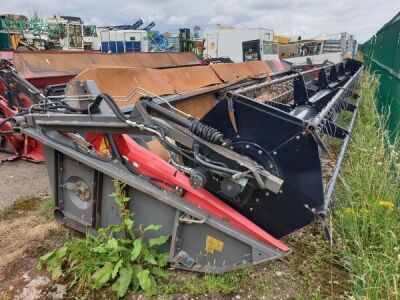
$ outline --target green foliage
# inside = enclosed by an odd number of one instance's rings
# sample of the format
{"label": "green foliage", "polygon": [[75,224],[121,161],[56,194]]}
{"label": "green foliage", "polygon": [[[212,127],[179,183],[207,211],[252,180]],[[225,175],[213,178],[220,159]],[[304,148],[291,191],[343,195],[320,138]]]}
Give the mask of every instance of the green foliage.
{"label": "green foliage", "polygon": [[393,171],[393,167],[398,161],[398,154],[395,147],[387,147],[386,141],[388,136],[383,118],[378,115],[375,102],[376,92],[379,82],[378,77],[365,73],[362,79],[359,93],[361,100],[360,111],[346,160],[342,170],[343,178],[339,186],[339,190],[336,196],[337,207],[335,221],[335,229],[339,236],[343,248],[341,252],[341,262],[350,273],[352,286],[350,298],[355,299],[400,299],[400,212],[399,208],[400,190]]}
{"label": "green foliage", "polygon": [[209,274],[207,273],[198,277],[195,276],[178,283],[170,283],[167,285],[162,285],[163,292],[167,294],[184,293],[188,293],[192,295],[202,295],[206,294],[219,295],[228,295],[239,292],[239,290],[249,284],[249,277],[250,271],[246,270],[238,270],[225,273],[219,275],[215,274]]}
{"label": "green foliage", "polygon": [[119,181],[113,181],[116,192],[112,194],[120,208],[121,214],[121,222],[104,229],[100,229],[97,236],[87,234],[85,239],[73,237],[62,247],[51,252],[41,257],[37,266],[39,270],[46,267],[46,271],[51,272],[53,279],[57,279],[64,275],[71,280],[70,286],[76,286],[79,292],[85,292],[98,289],[108,285],[112,285],[112,289],[116,292],[118,297],[123,297],[130,287],[134,292],[141,288],[148,296],[156,294],[158,290],[157,279],[166,277],[166,273],[162,269],[168,262],[168,253],[157,251],[154,247],[165,244],[171,236],[163,235],[150,239],[147,244],[141,236],[144,231],[158,230],[162,227],[158,225],[150,225],[140,232],[139,236],[135,238],[134,222],[126,205],[130,199],[124,195],[124,187]]}

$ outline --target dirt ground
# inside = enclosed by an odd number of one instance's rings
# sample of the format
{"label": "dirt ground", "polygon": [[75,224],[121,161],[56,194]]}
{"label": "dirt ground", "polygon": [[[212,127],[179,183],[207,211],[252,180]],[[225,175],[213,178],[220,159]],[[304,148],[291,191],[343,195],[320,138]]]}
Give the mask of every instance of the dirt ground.
{"label": "dirt ground", "polygon": [[[6,161],[0,164],[0,211],[1,211],[11,206],[15,201],[23,199],[40,198],[45,198],[49,196],[51,192],[49,182],[45,165],[42,163],[34,163],[21,160],[16,160],[14,161]],[[7,158],[10,154],[0,153],[0,161]]]}
{"label": "dirt ground", "polygon": [[35,267],[40,256],[54,249],[55,247],[60,246],[68,229],[55,222],[52,216],[51,200],[32,199],[30,200],[19,201],[9,208],[0,213],[0,299],[32,300],[41,299],[61,299],[65,291],[65,286],[51,283],[50,279],[46,273],[37,271]]}
{"label": "dirt ground", "polygon": [[[38,257],[49,251],[58,244],[60,240],[59,236],[66,230],[51,218],[51,208],[46,211],[43,207],[51,192],[46,169],[43,163],[38,164],[20,160],[15,161],[6,161],[0,164],[0,299],[24,299],[30,300],[47,298],[52,299],[61,299],[62,292],[65,288],[56,286],[53,292],[43,294],[41,290],[48,287],[50,280],[46,275],[41,274],[35,270]],[[0,160],[5,159],[9,154],[0,153]]]}

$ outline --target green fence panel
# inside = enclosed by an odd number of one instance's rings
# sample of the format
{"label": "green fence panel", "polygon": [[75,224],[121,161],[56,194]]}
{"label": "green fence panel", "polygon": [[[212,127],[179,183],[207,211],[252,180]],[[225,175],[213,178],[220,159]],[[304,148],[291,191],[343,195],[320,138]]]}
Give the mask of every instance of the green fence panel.
{"label": "green fence panel", "polygon": [[378,93],[378,108],[380,112],[387,114],[388,118],[388,128],[391,134],[390,138],[393,140],[395,137],[400,135],[400,12],[395,17],[386,24],[369,40],[359,47],[364,56],[364,63],[371,71],[380,75],[381,79],[381,84]]}

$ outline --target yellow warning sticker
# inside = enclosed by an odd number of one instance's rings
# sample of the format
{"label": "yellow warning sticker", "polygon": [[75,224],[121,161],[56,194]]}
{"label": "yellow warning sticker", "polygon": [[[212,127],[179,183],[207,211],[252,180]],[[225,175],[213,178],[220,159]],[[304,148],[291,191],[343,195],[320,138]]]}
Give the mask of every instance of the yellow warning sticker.
{"label": "yellow warning sticker", "polygon": [[103,136],[103,138],[100,145],[99,149],[99,153],[103,154],[104,155],[108,155],[109,153],[109,152],[106,142],[105,138]]}
{"label": "yellow warning sticker", "polygon": [[213,254],[215,251],[222,252],[224,245],[225,244],[221,241],[211,236],[207,236],[206,239],[205,251],[208,253],[209,253]]}

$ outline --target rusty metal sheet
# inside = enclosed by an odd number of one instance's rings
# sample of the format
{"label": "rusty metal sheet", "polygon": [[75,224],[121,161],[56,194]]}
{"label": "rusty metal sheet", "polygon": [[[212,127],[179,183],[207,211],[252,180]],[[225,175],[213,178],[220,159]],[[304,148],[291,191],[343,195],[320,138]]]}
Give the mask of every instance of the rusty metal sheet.
{"label": "rusty metal sheet", "polygon": [[97,68],[89,69],[81,73],[69,83],[72,84],[77,81],[88,80],[94,80],[96,83],[100,91],[108,93],[114,97],[120,106],[122,106],[133,103],[146,94],[150,96],[156,95],[159,96],[175,94],[173,87],[168,83],[162,75],[161,70],[142,68],[112,67],[103,67]]}
{"label": "rusty metal sheet", "polygon": [[211,65],[213,69],[222,81],[225,82],[238,81],[243,80],[249,77],[251,73],[250,69],[249,69],[245,63],[227,63],[225,64],[215,64]]}
{"label": "rusty metal sheet", "polygon": [[268,64],[264,61],[248,61],[250,62],[246,62],[246,64],[253,74],[255,76],[259,76],[271,73],[272,71]]}
{"label": "rusty metal sheet", "polygon": [[133,53],[109,54],[85,51],[39,51],[35,52],[29,51],[16,51],[14,52],[0,52],[0,57],[12,58],[15,67],[20,74],[25,78],[34,78],[58,76],[75,75],[86,69],[96,66],[114,66],[159,68],[174,67],[184,65],[200,64],[200,62],[193,53],[171,53],[165,52],[153,53],[137,52]]}
{"label": "rusty metal sheet", "polygon": [[[154,69],[138,67],[137,68],[121,67],[97,67],[87,70],[76,76],[72,82],[84,80],[94,80],[101,92],[106,92],[114,97],[120,106],[122,106],[133,103],[138,99],[145,94],[151,96],[162,96],[176,94],[192,95],[191,97],[198,97],[198,95],[211,94],[217,90],[236,83],[242,80],[255,77],[269,79],[268,74],[269,68],[261,62],[252,63],[224,64],[209,66],[203,66],[179,67],[167,69]],[[212,107],[210,97],[201,101],[197,101],[183,109],[194,115],[202,115]],[[133,90],[137,93],[132,94]],[[183,102],[181,105],[186,106]]]}
{"label": "rusty metal sheet", "polygon": [[205,87],[222,85],[223,83],[218,77],[210,66],[197,66],[193,67],[180,67],[163,70],[146,68],[108,67],[98,67],[86,70],[74,78],[73,82],[85,80],[94,80],[101,92],[106,92],[116,97],[120,105],[132,103],[141,97],[143,94],[128,95],[135,89],[142,88],[141,94],[146,90],[158,96],[168,95],[181,93],[198,90]]}
{"label": "rusty metal sheet", "polygon": [[277,59],[275,60],[270,60],[266,61],[266,62],[270,68],[272,73],[283,73],[287,72],[291,70],[291,65],[288,63],[282,60]]}
{"label": "rusty metal sheet", "polygon": [[184,111],[185,113],[189,114],[194,117],[199,118],[203,117],[217,102],[215,94],[204,94],[206,95],[201,95],[193,97],[185,101],[180,102],[175,105],[174,106],[180,110]]}
{"label": "rusty metal sheet", "polygon": [[196,65],[200,63],[199,59],[196,56],[193,52],[189,52],[177,53],[172,52],[168,54],[170,55],[169,56],[174,65],[178,66],[191,65]]}
{"label": "rusty metal sheet", "polygon": [[211,65],[214,70],[219,77],[223,82],[229,82],[240,81],[251,78],[258,77],[265,72],[266,76],[270,70],[267,65],[260,61],[258,62],[232,63],[220,64],[215,64]]}
{"label": "rusty metal sheet", "polygon": [[169,55],[169,53],[157,52],[151,53],[153,52],[140,52],[136,53],[132,53],[134,54],[138,57],[142,67],[155,68],[162,68],[175,66],[172,61]]}
{"label": "rusty metal sheet", "polygon": [[193,67],[183,67],[167,69],[162,70],[162,72],[165,77],[167,82],[172,85],[176,93],[180,93],[184,92],[191,91],[204,87],[219,84],[223,83],[222,82],[210,66],[195,66]]}
{"label": "rusty metal sheet", "polygon": [[131,55],[134,53],[125,53],[127,54],[109,55],[90,55],[90,60],[92,65],[91,67],[99,66],[97,67],[106,66],[111,66],[132,67],[143,67],[143,65],[140,60],[140,58],[136,55]]}

